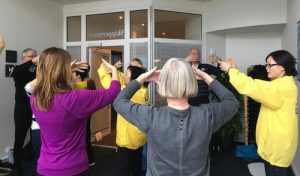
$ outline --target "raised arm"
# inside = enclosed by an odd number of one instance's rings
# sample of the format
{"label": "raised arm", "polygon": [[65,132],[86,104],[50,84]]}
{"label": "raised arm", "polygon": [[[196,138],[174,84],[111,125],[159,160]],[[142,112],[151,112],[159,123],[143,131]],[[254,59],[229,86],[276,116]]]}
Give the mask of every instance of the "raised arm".
{"label": "raised arm", "polygon": [[116,111],[120,114],[127,120],[139,128],[143,131],[147,133],[149,129],[152,119],[153,113],[155,113],[155,108],[152,106],[147,106],[131,102],[130,100],[135,93],[140,89],[142,84],[146,81],[156,81],[158,73],[156,72],[155,74],[155,68],[150,71],[142,74],[135,80],[131,81],[124,90],[120,92],[113,105]]}
{"label": "raised arm", "polygon": [[282,102],[282,97],[278,96],[279,95],[276,86],[272,86],[272,82],[270,81],[266,81],[255,79],[252,78],[239,71],[239,70],[235,68],[235,64],[233,60],[231,58],[231,60],[224,62],[219,62],[220,64],[221,69],[228,72],[230,78],[230,82],[240,94],[243,94],[248,96],[259,102],[272,109],[276,109],[280,107],[283,101]]}
{"label": "raised arm", "polygon": [[118,70],[113,65],[109,64],[106,60],[102,59],[103,63],[98,70],[98,71],[100,82],[103,88],[107,89],[109,87],[112,80],[118,80],[120,83],[119,78],[120,80]]}
{"label": "raised arm", "polygon": [[236,114],[239,108],[239,102],[235,97],[232,92],[231,92],[220,83],[216,80],[214,80],[210,85],[210,87],[220,100],[221,101],[217,103],[213,103],[209,105],[208,106],[212,114],[212,118],[210,119],[212,123],[214,131],[218,129],[229,120]]}

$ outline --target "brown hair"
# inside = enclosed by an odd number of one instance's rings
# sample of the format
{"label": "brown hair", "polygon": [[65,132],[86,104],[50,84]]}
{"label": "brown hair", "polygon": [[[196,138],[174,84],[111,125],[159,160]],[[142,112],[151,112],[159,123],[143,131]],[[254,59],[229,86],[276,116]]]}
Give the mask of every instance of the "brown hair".
{"label": "brown hair", "polygon": [[70,64],[71,64],[71,58],[68,52],[64,50],[59,48],[52,47],[43,51],[40,56],[38,65],[37,70],[37,75],[36,77],[37,81],[36,86],[34,90],[35,97],[35,101],[37,108],[43,111],[46,111],[50,109],[55,94],[63,93],[73,89],[72,83],[72,72]]}

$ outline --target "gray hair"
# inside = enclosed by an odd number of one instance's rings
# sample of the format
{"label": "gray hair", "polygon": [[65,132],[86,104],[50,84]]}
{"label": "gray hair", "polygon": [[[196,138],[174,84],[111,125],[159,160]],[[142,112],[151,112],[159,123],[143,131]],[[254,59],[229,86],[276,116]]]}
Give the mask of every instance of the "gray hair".
{"label": "gray hair", "polygon": [[37,51],[31,48],[27,48],[23,50],[22,53],[22,57],[24,53],[32,52],[36,55],[37,55]]}
{"label": "gray hair", "polygon": [[193,70],[191,66],[188,62],[183,59],[179,58],[170,58],[163,67],[160,74],[159,79],[158,93],[163,97],[175,98],[188,97],[192,97],[196,96],[198,92],[198,88],[196,78]]}

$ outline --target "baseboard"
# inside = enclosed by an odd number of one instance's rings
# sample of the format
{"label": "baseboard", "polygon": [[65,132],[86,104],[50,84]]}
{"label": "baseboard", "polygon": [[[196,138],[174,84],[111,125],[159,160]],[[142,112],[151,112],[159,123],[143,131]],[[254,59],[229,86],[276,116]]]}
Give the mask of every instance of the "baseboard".
{"label": "baseboard", "polygon": [[[294,176],[300,176],[299,170],[297,170],[296,166],[293,162],[292,164],[292,169]],[[299,169],[299,168],[298,167],[298,169]]]}

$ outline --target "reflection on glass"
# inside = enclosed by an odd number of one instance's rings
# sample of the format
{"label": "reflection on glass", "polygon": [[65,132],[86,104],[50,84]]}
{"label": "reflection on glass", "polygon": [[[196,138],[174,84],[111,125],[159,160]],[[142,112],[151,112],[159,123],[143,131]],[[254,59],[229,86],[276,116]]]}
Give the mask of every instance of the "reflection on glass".
{"label": "reflection on glass", "polygon": [[131,43],[130,46],[130,59],[137,58],[138,58],[142,61],[143,65],[147,70],[148,68],[148,47],[147,43]]}
{"label": "reflection on glass", "polygon": [[81,41],[81,16],[74,16],[72,17],[67,17],[67,42]]}
{"label": "reflection on glass", "polygon": [[81,46],[67,46],[66,49],[69,53],[73,61],[74,60],[81,61]]}
{"label": "reflection on glass", "polygon": [[[192,48],[199,48],[200,52],[201,52],[202,45],[180,44],[179,44],[159,43],[155,43],[155,49],[154,66],[157,66],[157,69],[162,69],[162,68],[167,61],[169,59],[174,57],[177,58],[185,58],[188,54],[189,50]],[[166,100],[166,99],[160,96],[157,92],[157,87],[155,87],[155,105],[161,107],[159,106],[163,106],[167,105]]]}
{"label": "reflection on glass", "polygon": [[195,14],[176,12],[159,10],[155,10],[155,37],[158,38],[184,39],[193,40],[201,40],[202,26],[202,16],[199,14]]}
{"label": "reflection on glass", "polygon": [[124,12],[118,12],[114,13],[108,13],[104,14],[88,15],[86,18],[86,41],[101,40],[102,40],[124,39]]}
{"label": "reflection on glass", "polygon": [[136,11],[131,11],[130,14],[130,32],[131,38],[147,38],[148,30],[148,23],[147,10],[138,10]]}

